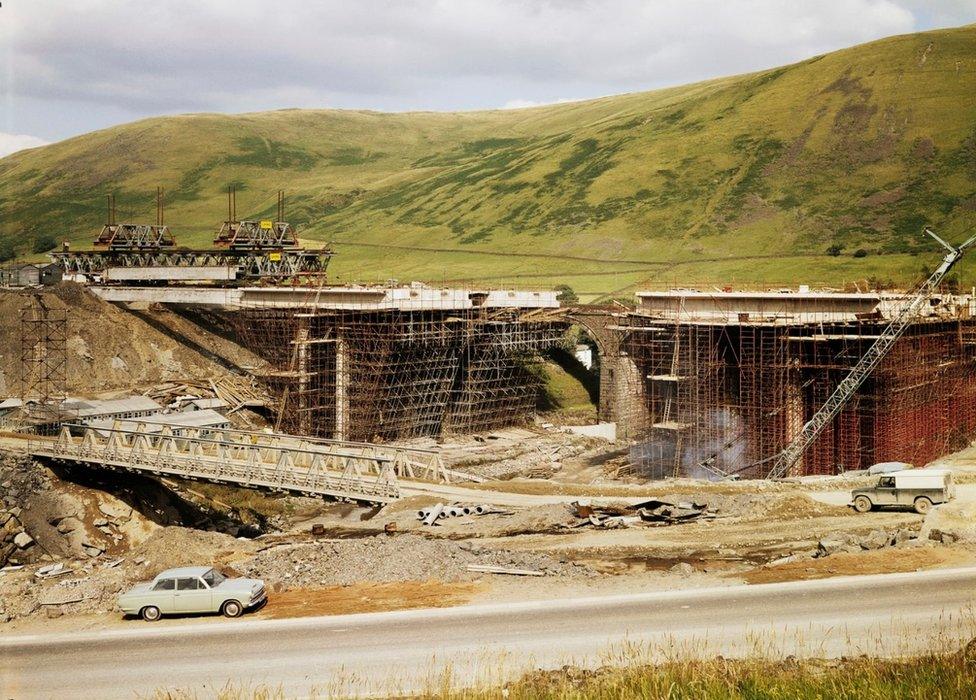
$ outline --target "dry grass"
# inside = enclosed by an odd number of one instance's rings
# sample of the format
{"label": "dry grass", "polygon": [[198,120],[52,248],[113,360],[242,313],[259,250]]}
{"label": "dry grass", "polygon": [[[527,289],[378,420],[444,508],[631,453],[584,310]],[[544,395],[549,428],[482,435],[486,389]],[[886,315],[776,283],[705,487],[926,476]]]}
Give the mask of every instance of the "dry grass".
{"label": "dry grass", "polygon": [[[622,669],[605,668],[590,670],[572,667],[529,674],[514,683],[482,690],[456,689],[448,679],[426,692],[410,696],[392,695],[388,697],[442,698],[446,700],[486,700],[500,698],[511,700],[557,699],[562,700],[592,699],[621,700],[640,698],[651,700],[793,700],[797,699],[906,700],[971,698],[976,696],[976,663],[966,652],[902,660],[886,660],[863,658],[836,661],[822,660],[768,662],[760,660],[737,661],[721,659],[699,662],[682,662]],[[201,697],[222,700],[284,700],[287,696],[280,687],[228,685],[211,695],[200,695],[184,691],[161,691],[151,696],[155,700],[196,700]],[[321,698],[344,697],[345,693],[338,687],[327,691],[311,690],[308,697]]]}

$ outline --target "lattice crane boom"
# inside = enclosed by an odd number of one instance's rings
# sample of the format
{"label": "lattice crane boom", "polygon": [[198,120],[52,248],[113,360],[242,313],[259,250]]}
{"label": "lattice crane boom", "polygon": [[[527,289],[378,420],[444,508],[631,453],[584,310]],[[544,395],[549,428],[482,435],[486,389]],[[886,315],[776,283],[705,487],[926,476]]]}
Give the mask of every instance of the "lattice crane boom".
{"label": "lattice crane boom", "polygon": [[774,464],[769,473],[769,478],[782,478],[831,422],[843,409],[868,377],[880,363],[916,317],[920,309],[928,300],[951,269],[964,253],[976,240],[976,234],[958,247],[953,246],[928,229],[924,231],[948,251],[937,268],[893,317],[884,330],[858,362],[838,385],[823,405],[802,428],[782,452],[777,455]]}

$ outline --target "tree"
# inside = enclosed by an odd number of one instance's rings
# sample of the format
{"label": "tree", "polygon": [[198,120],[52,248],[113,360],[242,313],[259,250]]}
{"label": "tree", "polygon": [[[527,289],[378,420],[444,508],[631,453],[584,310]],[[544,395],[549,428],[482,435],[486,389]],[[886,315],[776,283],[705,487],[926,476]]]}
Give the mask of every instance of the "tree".
{"label": "tree", "polygon": [[556,287],[557,295],[557,300],[563,305],[571,305],[579,303],[579,299],[574,290],[569,285],[561,284]]}
{"label": "tree", "polygon": [[56,237],[52,234],[43,234],[35,238],[32,249],[34,253],[40,253],[49,251],[53,249],[58,245]]}
{"label": "tree", "polygon": [[16,257],[17,253],[11,240],[0,240],[0,263],[10,260]]}

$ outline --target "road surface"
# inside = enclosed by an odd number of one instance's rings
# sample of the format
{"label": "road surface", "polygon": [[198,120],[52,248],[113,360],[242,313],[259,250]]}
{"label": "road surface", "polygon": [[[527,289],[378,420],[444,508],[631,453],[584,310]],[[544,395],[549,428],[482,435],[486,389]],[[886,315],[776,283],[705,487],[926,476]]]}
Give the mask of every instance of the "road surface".
{"label": "road surface", "polygon": [[897,655],[945,647],[976,636],[971,610],[976,596],[976,568],[935,571],[608,597],[282,620],[213,619],[166,629],[136,620],[123,629],[95,632],[0,637],[0,698],[128,698],[171,687],[209,695],[230,681],[238,687],[280,687],[288,697],[343,690],[387,694],[400,690],[422,690],[446,663],[461,683],[504,680],[529,668],[554,667],[569,662],[596,664],[607,662],[607,652],[638,641],[653,659],[668,652],[698,656],[740,656],[756,652],[828,657],[858,653]]}

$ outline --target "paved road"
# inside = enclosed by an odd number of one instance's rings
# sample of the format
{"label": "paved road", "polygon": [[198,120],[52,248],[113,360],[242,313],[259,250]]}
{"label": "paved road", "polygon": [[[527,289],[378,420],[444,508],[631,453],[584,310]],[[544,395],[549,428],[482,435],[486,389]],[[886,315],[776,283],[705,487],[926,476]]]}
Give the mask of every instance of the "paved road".
{"label": "paved road", "polygon": [[383,694],[399,689],[421,689],[434,672],[448,663],[461,681],[503,678],[530,667],[551,667],[567,662],[600,663],[609,647],[627,642],[647,643],[650,655],[658,659],[668,649],[696,655],[745,655],[756,649],[825,657],[856,653],[902,654],[931,647],[937,632],[957,641],[976,636],[970,608],[976,597],[976,568],[610,597],[284,620],[215,620],[166,628],[135,621],[123,628],[100,632],[0,637],[0,698],[126,698],[164,688],[187,688],[206,694],[232,680],[252,688],[264,684],[281,688],[289,698],[340,687]]}

